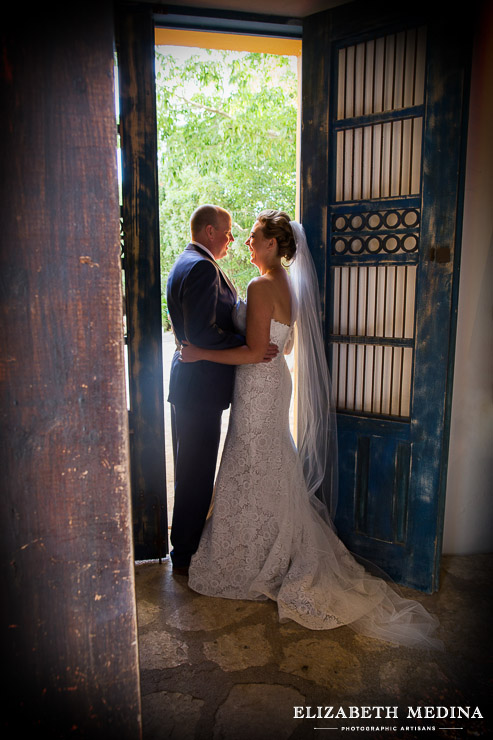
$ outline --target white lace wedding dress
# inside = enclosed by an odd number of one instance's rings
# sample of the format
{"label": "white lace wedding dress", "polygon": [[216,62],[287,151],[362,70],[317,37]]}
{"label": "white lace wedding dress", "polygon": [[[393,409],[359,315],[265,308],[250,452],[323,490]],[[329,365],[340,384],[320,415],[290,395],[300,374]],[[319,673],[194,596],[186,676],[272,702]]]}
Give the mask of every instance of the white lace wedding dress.
{"label": "white lace wedding dress", "polygon": [[[403,598],[382,579],[371,576],[353,557],[308,500],[302,467],[289,428],[289,410],[291,395],[291,377],[283,353],[284,346],[291,339],[292,327],[271,320],[271,341],[279,345],[279,355],[270,363],[238,366],[228,431],[215,487],[212,513],[207,520],[198,550],[192,559],[189,575],[189,587],[204,595],[236,599],[260,600],[271,599],[277,602],[280,621],[291,619],[313,630],[328,629],[348,625],[367,635],[410,646],[439,647],[441,642],[432,636],[438,623],[419,603]],[[245,331],[246,305],[240,302],[236,314],[237,330]]]}

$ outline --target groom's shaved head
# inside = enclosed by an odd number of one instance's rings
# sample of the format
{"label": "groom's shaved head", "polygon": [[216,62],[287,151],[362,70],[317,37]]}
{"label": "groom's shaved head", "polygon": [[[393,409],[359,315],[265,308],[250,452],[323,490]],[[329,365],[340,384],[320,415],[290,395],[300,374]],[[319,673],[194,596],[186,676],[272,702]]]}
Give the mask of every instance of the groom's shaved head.
{"label": "groom's shaved head", "polygon": [[224,209],[218,206],[212,205],[201,205],[192,214],[190,222],[190,226],[192,237],[197,236],[206,226],[211,225],[217,228],[218,226],[218,219],[220,215],[229,216],[229,213]]}

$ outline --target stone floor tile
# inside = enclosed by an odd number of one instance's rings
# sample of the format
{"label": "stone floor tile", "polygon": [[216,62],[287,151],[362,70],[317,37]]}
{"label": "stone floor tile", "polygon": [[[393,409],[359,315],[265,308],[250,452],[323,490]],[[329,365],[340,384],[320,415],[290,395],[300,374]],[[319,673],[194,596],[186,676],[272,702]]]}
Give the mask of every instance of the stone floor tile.
{"label": "stone floor tile", "polygon": [[439,685],[447,688],[448,679],[436,663],[431,660],[423,659],[418,663],[412,660],[397,658],[384,663],[379,667],[378,676],[381,690],[398,701],[408,699],[412,691],[421,692],[423,686]]}
{"label": "stone floor tile", "polygon": [[316,683],[321,686],[341,692],[347,692],[351,694],[358,694],[362,687],[362,672],[360,662],[357,657],[333,641],[324,640],[323,636],[317,635],[316,637],[295,642],[283,647],[284,657],[280,664],[280,669],[284,672],[300,676]]}
{"label": "stone floor tile", "polygon": [[183,664],[188,663],[188,647],[186,643],[176,639],[165,631],[150,631],[143,634],[139,637],[139,644],[140,662],[141,666],[148,670],[173,668]]}
{"label": "stone floor tile", "polygon": [[184,738],[193,738],[200,720],[200,715],[204,702],[189,695],[180,693],[162,691],[142,697],[142,707],[144,720],[143,725],[143,740],[184,740]]}
{"label": "stone floor tile", "polygon": [[204,597],[196,597],[190,602],[186,603],[177,609],[166,618],[167,624],[174,628],[185,631],[210,631],[224,628],[241,620],[253,614],[264,606],[255,602],[242,601]]}
{"label": "stone floor tile", "polygon": [[153,602],[142,599],[137,602],[137,612],[139,628],[145,627],[154,621],[162,612],[161,608]]}
{"label": "stone floor tile", "polygon": [[212,642],[205,642],[203,648],[205,657],[215,662],[225,671],[234,671],[256,666],[262,666],[273,660],[273,654],[271,646],[265,636],[265,625],[257,624],[238,629],[228,634],[222,635]]}
{"label": "stone floor tile", "polygon": [[304,705],[305,697],[295,689],[283,685],[258,683],[256,684],[238,684],[232,688],[227,698],[217,711],[213,736],[213,740],[261,740],[269,738],[273,740],[287,740],[297,728],[293,707]]}

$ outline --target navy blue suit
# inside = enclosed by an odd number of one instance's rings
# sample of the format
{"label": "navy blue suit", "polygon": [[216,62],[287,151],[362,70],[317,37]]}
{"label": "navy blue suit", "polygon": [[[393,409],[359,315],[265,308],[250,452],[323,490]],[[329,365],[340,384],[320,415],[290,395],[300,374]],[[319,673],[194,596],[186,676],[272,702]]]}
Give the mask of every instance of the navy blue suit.
{"label": "navy blue suit", "polygon": [[[171,404],[172,429],[175,470],[175,497],[171,535],[173,565],[181,567],[188,565],[192,555],[196,551],[211,502],[220,436],[222,411],[230,405],[233,391],[235,367],[206,361],[191,363],[181,363],[176,351],[172,362],[168,400]],[[209,349],[226,349],[244,344],[244,337],[235,332],[232,317],[236,296],[214,260],[197,246],[191,244],[176,261],[169,275],[167,286],[167,304],[175,335],[179,343],[185,341]]]}

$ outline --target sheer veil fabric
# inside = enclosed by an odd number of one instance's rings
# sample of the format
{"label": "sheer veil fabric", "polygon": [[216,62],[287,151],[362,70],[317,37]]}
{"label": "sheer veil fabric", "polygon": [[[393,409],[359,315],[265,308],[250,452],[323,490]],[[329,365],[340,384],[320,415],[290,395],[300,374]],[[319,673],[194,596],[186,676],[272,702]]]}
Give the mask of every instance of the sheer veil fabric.
{"label": "sheer veil fabric", "polygon": [[[338,493],[338,454],[335,406],[322,329],[318,278],[303,226],[294,220],[290,222],[296,245],[296,256],[289,270],[295,298],[296,314],[295,330],[297,351],[297,445],[311,507],[332,530],[337,507]],[[391,586],[381,578],[373,576],[357,563],[353,575],[359,572],[362,592],[367,591],[369,603],[375,598],[380,601],[379,606],[349,624],[355,631],[410,646],[425,646],[442,649],[444,644],[433,635],[439,622],[417,602],[404,598]],[[326,548],[324,527],[314,516],[314,529],[320,537],[318,544],[322,553]],[[379,569],[370,563],[366,563],[376,573]]]}
{"label": "sheer veil fabric", "polygon": [[[337,441],[334,409],[331,398],[330,380],[323,339],[317,276],[302,226],[294,221],[292,227],[297,245],[296,257],[289,268],[294,296],[291,327],[271,319],[271,340],[280,346],[278,355],[272,362],[238,366],[228,429],[215,487],[213,508],[190,566],[189,586],[199,593],[222,598],[276,601],[280,621],[293,620],[312,630],[324,630],[346,625],[363,634],[398,644],[423,648],[439,648],[441,644],[434,635],[438,622],[418,602],[406,599],[383,579],[372,575],[352,555],[337,536],[332,521],[337,499]],[[291,343],[294,322],[297,345],[298,446],[294,445],[289,426],[289,409],[292,389],[291,376],[282,350]],[[238,331],[246,331],[246,304],[239,302],[234,319]]]}
{"label": "sheer veil fabric", "polygon": [[289,271],[295,299],[295,340],[297,351],[297,445],[302,464],[308,495],[312,504],[331,526],[337,507],[338,482],[337,467],[338,452],[335,408],[322,331],[321,308],[317,275],[303,227],[297,221],[290,221],[296,244],[296,254]]}

